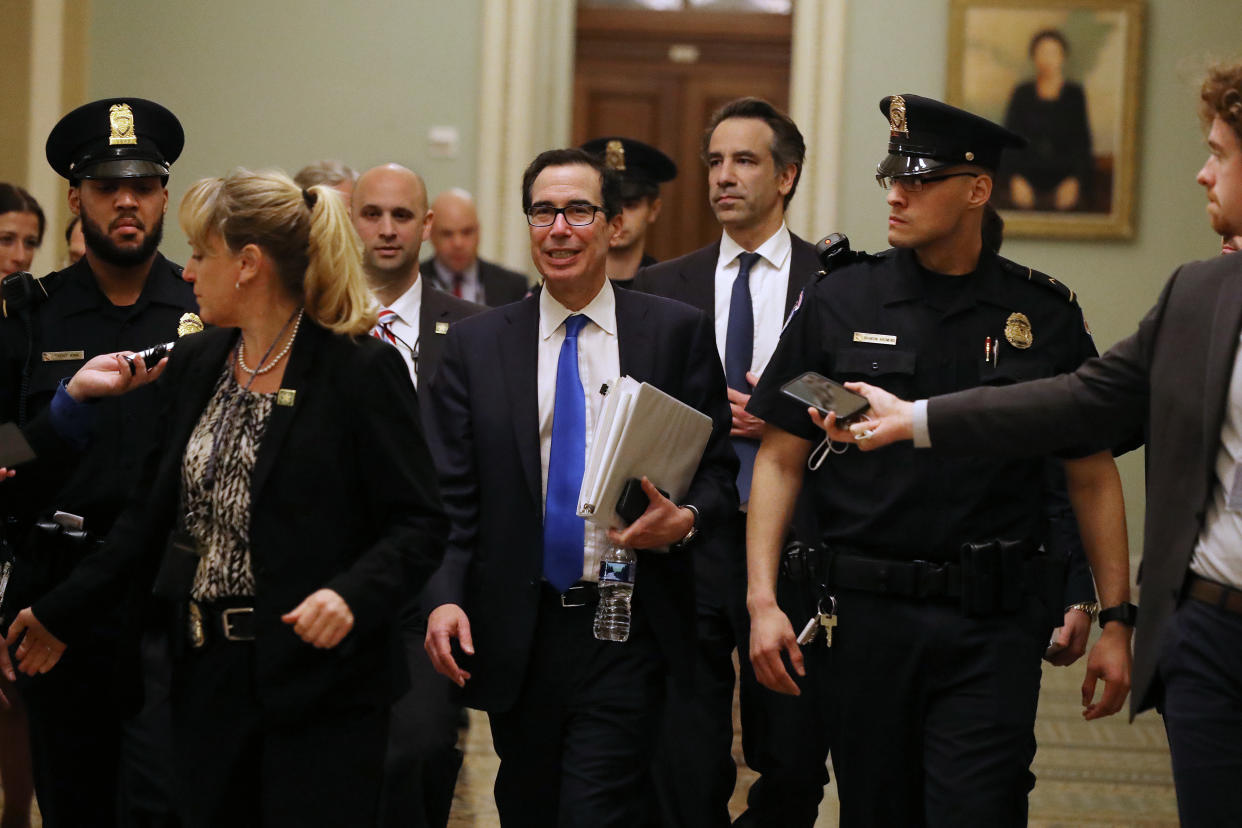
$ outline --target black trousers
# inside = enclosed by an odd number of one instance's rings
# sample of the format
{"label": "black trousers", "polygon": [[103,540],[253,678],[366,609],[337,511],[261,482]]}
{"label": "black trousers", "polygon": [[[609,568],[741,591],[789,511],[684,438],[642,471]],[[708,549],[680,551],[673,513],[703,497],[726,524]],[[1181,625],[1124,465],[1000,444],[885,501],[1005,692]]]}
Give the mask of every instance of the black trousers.
{"label": "black trousers", "polygon": [[1027,596],[1020,612],[983,618],[966,618],[955,605],[884,597],[878,594],[837,591],[839,621],[828,657],[832,677],[823,698],[832,734],[832,751],[840,798],[841,826],[1024,826],[1027,821],[1027,796],[1035,781],[1029,769],[1034,753],[1033,729],[1041,675],[1041,657],[1051,631],[1048,611],[1037,597]]}
{"label": "black trousers", "polygon": [[[750,621],[746,608],[745,515],[739,512],[732,523],[695,552],[697,641],[695,687],[691,690],[672,684],[653,765],[653,787],[656,793],[655,818],[649,821],[664,828],[716,827],[730,825],[728,805],[736,783],[736,766],[732,754],[734,689],[740,679],[739,698],[743,753],[748,766],[760,775],[748,792],[747,809],[734,824],[740,826],[780,826],[784,828],[812,828],[827,781],[828,734],[814,687],[823,676],[823,645],[806,649],[808,677],[800,680],[804,693],[796,697],[774,693],[758,683],[748,658]],[[798,626],[812,613],[793,584],[781,582],[777,599]],[[733,664],[736,651],[741,677]]]}
{"label": "black trousers", "polygon": [[455,700],[455,685],[433,669],[423,645],[426,628],[417,607],[412,607],[403,622],[402,635],[410,682],[409,689],[392,707],[378,826],[382,828],[443,828],[447,825],[457,778],[463,759],[462,752],[455,746],[461,705]]}
{"label": "black trousers", "polygon": [[633,828],[642,813],[642,792],[648,779],[651,749],[663,702],[666,668],[642,609],[641,594],[635,596],[630,640],[623,643],[597,641],[593,634],[594,606],[564,608],[550,586],[544,586],[529,665],[517,703],[509,711],[489,713],[494,746],[501,761],[494,794],[504,828]]}
{"label": "black trousers", "polygon": [[388,707],[350,704],[347,700],[298,721],[279,720],[257,703],[254,647],[249,643],[216,640],[200,650],[188,652],[174,663],[172,702],[178,801],[186,828],[305,828],[373,825],[376,819],[389,713]]}
{"label": "black trousers", "polygon": [[1158,670],[1165,691],[1161,708],[1170,745],[1180,821],[1184,827],[1234,825],[1242,819],[1242,634],[1242,616],[1187,598],[1176,610],[1163,632]]}

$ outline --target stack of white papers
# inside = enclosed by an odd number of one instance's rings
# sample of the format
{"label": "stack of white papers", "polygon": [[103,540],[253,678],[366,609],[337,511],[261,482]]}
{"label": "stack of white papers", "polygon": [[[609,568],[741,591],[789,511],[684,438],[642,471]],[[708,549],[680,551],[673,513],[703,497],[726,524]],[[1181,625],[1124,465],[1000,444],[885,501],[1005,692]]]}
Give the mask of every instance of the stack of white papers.
{"label": "stack of white papers", "polygon": [[627,479],[645,476],[676,503],[685,496],[700,462],[712,429],[711,418],[649,384],[624,377],[610,383],[588,456],[578,503],[578,515],[601,528],[623,528],[623,521],[616,515],[616,505]]}

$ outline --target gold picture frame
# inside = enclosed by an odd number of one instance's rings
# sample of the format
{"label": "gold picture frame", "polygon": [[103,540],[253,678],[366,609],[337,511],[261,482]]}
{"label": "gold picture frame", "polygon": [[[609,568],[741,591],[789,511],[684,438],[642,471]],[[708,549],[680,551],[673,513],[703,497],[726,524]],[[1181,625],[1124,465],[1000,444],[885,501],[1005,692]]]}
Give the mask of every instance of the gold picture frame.
{"label": "gold picture frame", "polygon": [[1006,221],[1006,236],[1053,238],[1132,238],[1135,231],[1135,182],[1144,16],[1144,0],[950,0],[947,101],[1000,123],[1005,123],[1032,141],[1029,149],[1019,154],[1007,152],[995,181],[993,202]]}

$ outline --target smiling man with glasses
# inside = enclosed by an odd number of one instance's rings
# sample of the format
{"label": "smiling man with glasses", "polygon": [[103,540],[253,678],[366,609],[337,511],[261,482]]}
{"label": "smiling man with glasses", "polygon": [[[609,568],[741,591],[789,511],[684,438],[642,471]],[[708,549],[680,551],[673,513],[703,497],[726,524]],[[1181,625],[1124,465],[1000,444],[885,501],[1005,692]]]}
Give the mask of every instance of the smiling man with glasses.
{"label": "smiling man with glasses", "polygon": [[[807,481],[823,530],[822,573],[835,632],[807,645],[828,649],[832,678],[822,699],[839,789],[842,825],[1025,825],[1041,655],[1063,617],[1064,558],[1048,552],[1043,459],[965,459],[907,448],[871,456],[831,443],[835,451]],[[1010,383],[1071,370],[1096,353],[1071,290],[1049,277],[1000,257],[982,240],[982,222],[1002,150],[1025,143],[1018,135],[978,116],[924,97],[888,96],[880,104],[890,128],[888,152],[875,171],[889,207],[888,239],[893,249],[829,273],[806,291],[746,409],[768,422],[754,468],[748,524],[751,659],[758,679],[774,691],[798,692],[783,659],[801,674],[804,660],[794,633],[808,618],[788,618],[776,604],[775,588],[781,541],[814,443],[824,437],[819,416],[781,394],[780,387],[808,370],[842,381],[861,379],[904,396]],[[1106,446],[1082,445],[1062,455],[1070,496],[1103,604],[1112,607],[1128,601],[1128,560],[1119,477]],[[1102,699],[1086,708],[1087,719],[1117,712],[1128,689],[1129,629],[1113,622],[1090,656],[1083,696],[1089,699],[1099,677],[1108,683]]]}

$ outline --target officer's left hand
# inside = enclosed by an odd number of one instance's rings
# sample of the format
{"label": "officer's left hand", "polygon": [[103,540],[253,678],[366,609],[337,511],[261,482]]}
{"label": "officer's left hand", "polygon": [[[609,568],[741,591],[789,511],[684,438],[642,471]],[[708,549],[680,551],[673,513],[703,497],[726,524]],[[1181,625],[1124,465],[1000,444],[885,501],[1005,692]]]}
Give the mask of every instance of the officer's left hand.
{"label": "officer's left hand", "polygon": [[21,642],[16,651],[18,662],[18,669],[30,676],[47,672],[55,666],[67,646],[53,635],[34,615],[31,608],[27,607],[19,612],[9,629],[6,638],[6,643],[10,646]]}
{"label": "officer's left hand", "polygon": [[115,353],[101,354],[88,361],[75,373],[66,386],[66,391],[77,402],[103,397],[119,395],[151,382],[162,373],[167,363],[167,356],[148,371],[143,359],[134,359],[134,373],[130,373],[130,363],[123,358],[127,355],[133,355],[131,350]]}
{"label": "officer's left hand", "polygon": [[[728,387],[727,391],[732,415],[732,424],[730,435],[734,437],[744,437],[758,440],[762,439],[764,424],[763,420],[749,413],[745,409],[752,395]],[[752,372],[747,372],[746,379],[752,388],[759,382],[759,376]]]}
{"label": "officer's left hand", "polygon": [[1045,660],[1056,666],[1069,666],[1079,659],[1085,652],[1090,632],[1091,616],[1082,610],[1070,609],[1065,613],[1063,626],[1055,629],[1052,642],[1045,652]]}
{"label": "officer's left hand", "polygon": [[[1098,719],[1114,714],[1122,708],[1130,688],[1131,664],[1131,652],[1130,648],[1131,628],[1115,621],[1106,625],[1100,638],[1090,652],[1086,674],[1082,687],[1083,717],[1088,720]],[[1106,684],[1099,702],[1093,702],[1096,683],[1101,677]]]}
{"label": "officer's left hand", "polygon": [[295,633],[305,642],[321,649],[334,648],[353,629],[354,617],[347,603],[336,591],[324,588],[312,593],[295,608],[280,619],[285,623],[293,626]]}
{"label": "officer's left hand", "polygon": [[623,530],[608,529],[609,540],[616,545],[632,549],[654,549],[664,547],[682,540],[694,526],[694,515],[691,510],[678,506],[666,497],[644,476],[640,482],[649,499],[649,505],[640,517]]}

